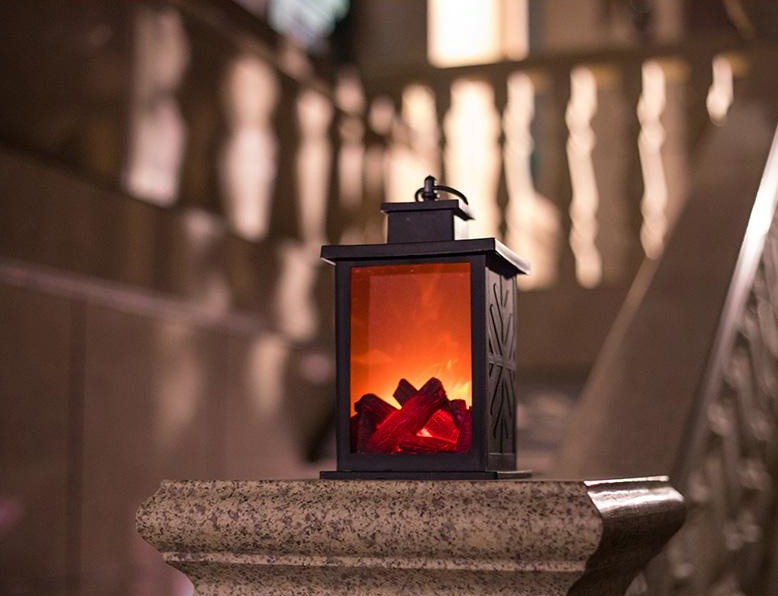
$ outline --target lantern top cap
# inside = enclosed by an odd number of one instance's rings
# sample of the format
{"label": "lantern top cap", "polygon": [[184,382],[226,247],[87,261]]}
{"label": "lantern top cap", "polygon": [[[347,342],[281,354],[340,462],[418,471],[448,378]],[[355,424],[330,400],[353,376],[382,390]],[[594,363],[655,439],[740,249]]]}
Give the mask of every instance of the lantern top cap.
{"label": "lantern top cap", "polygon": [[[388,217],[388,243],[454,240],[456,235],[454,222],[457,218],[463,221],[472,220],[473,216],[468,206],[468,201],[464,194],[453,188],[438,184],[433,176],[427,176],[424,181],[424,186],[415,191],[414,202],[383,202],[381,209]],[[455,195],[454,199],[439,199],[439,191]]]}

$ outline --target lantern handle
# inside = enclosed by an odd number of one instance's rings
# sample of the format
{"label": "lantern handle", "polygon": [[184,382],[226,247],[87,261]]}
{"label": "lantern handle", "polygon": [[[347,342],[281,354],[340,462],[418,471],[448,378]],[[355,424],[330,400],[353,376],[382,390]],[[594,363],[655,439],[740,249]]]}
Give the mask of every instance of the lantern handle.
{"label": "lantern handle", "polygon": [[455,195],[463,200],[465,204],[469,204],[465,195],[458,190],[448,186],[435,184],[436,179],[431,175],[424,178],[424,186],[416,190],[413,198],[418,202],[423,201],[436,200],[438,197],[438,191],[442,191]]}

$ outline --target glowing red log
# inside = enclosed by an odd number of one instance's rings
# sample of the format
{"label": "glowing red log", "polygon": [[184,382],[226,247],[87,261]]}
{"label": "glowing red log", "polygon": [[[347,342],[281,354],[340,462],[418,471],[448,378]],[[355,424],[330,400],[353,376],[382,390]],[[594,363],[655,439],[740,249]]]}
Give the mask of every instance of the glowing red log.
{"label": "glowing red log", "polygon": [[460,453],[466,452],[470,450],[472,438],[472,420],[471,409],[467,407],[466,401],[459,399],[450,401],[450,407],[454,424],[456,425],[460,432],[458,437],[456,451]]}
{"label": "glowing red log", "polygon": [[433,414],[425,425],[420,434],[426,433],[432,437],[450,443],[454,446],[456,446],[460,433],[458,426],[454,423],[452,415],[448,408],[440,408]]}
{"label": "glowing red log", "polygon": [[399,445],[401,451],[407,453],[427,453],[450,452],[455,452],[457,448],[457,444],[436,437],[415,435],[406,438],[401,441]]}
{"label": "glowing red log", "polygon": [[422,429],[433,414],[448,402],[445,391],[440,381],[432,377],[416,394],[405,402],[400,409],[389,414],[378,426],[365,445],[365,450],[369,452],[390,453],[400,450],[401,441],[415,435]]}
{"label": "glowing red log", "polygon": [[468,452],[471,446],[472,434],[471,410],[463,399],[449,401],[442,383],[433,377],[418,390],[405,379],[401,379],[393,395],[401,406],[399,410],[374,394],[364,394],[355,405],[356,414],[351,417],[351,446],[354,451],[362,453],[406,453],[417,454],[443,452]]}
{"label": "glowing red log", "polygon": [[367,442],[374,433],[379,423],[381,422],[392,413],[397,411],[397,409],[379,397],[373,394],[364,394],[354,406],[357,414],[352,417],[351,428],[352,448],[361,453],[367,449]]}
{"label": "glowing red log", "polygon": [[377,422],[380,422],[392,413],[398,410],[393,406],[374,394],[364,394],[354,406],[357,413],[364,417],[369,417],[373,419]]}
{"label": "glowing red log", "polygon": [[397,387],[393,394],[393,396],[400,405],[402,405],[412,397],[418,393],[418,390],[409,382],[406,379],[402,378],[399,382]]}
{"label": "glowing red log", "polygon": [[427,396],[431,399],[441,399],[444,401],[441,405],[449,403],[446,392],[440,380],[432,376],[418,391],[419,394]]}

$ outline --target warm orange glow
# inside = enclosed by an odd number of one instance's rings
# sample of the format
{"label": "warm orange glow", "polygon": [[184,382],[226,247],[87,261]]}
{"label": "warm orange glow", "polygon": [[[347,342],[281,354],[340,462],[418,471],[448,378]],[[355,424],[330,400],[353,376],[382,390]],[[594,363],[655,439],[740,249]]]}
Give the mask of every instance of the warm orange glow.
{"label": "warm orange glow", "polygon": [[399,408],[392,396],[401,378],[407,379],[414,387],[420,387],[432,377],[440,379],[450,400],[464,399],[468,407],[472,404],[471,379],[470,263],[466,262],[355,267],[351,270],[351,319],[350,392],[352,415],[355,411],[354,404],[365,394],[372,393]]}

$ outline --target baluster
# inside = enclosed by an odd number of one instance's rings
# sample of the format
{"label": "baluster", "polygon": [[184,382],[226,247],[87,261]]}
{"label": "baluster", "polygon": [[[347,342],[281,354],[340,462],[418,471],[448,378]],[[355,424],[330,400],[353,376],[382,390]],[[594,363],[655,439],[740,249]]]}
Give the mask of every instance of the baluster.
{"label": "baluster", "polygon": [[276,158],[278,143],[271,125],[278,97],[278,87],[276,75],[268,64],[254,56],[245,55],[234,59],[228,67],[223,88],[227,130],[225,141],[221,150],[218,167],[224,215],[231,229],[240,237],[254,241],[261,240],[268,232],[273,187],[276,177]]}
{"label": "baluster", "polygon": [[570,205],[571,232],[569,237],[576,264],[576,278],[583,287],[593,287],[599,284],[602,278],[602,259],[596,244],[598,227],[597,214],[599,203],[599,195],[592,157],[595,141],[592,121],[597,109],[597,88],[596,79],[591,69],[587,67],[576,67],[571,73],[571,95],[565,117],[569,130],[567,151],[572,187],[572,196]]}
{"label": "baluster", "polygon": [[[129,13],[133,18],[132,37],[133,45],[131,95],[129,99],[128,143],[121,184],[127,192],[139,199],[168,207],[184,196],[188,202],[193,196],[184,184],[188,171],[194,169],[191,155],[192,139],[188,134],[186,108],[178,99],[178,94],[189,96],[185,83],[194,78],[185,76],[194,46],[188,38],[179,13],[172,9],[133,5]],[[103,251],[99,261],[108,260],[110,268],[120,274],[124,281],[165,290],[187,287],[189,280],[172,262],[171,233],[161,234],[154,224],[153,214],[132,204],[117,203],[124,214],[108,225],[117,226],[113,236],[123,249]],[[88,242],[99,228],[87,217],[73,217],[79,236]],[[104,147],[93,146],[91,150],[95,161],[104,161]],[[162,62],[169,66],[164,72],[160,72]],[[166,31],[164,43],[160,38],[160,31]],[[55,249],[58,255],[61,251],[58,245]]]}
{"label": "baluster", "polygon": [[300,143],[296,158],[297,204],[300,233],[303,243],[317,249],[325,241],[325,224],[332,153],[328,138],[328,132],[333,116],[333,107],[328,98],[313,89],[304,89],[299,93],[296,104],[296,114],[300,129]]}
{"label": "baluster", "polygon": [[706,97],[706,105],[708,113],[712,121],[718,125],[723,124],[734,99],[734,80],[732,62],[727,55],[718,55],[713,58],[712,65],[712,82]]}
{"label": "baluster", "polygon": [[560,238],[560,212],[552,201],[535,190],[533,175],[533,157],[535,150],[533,139],[533,122],[535,114],[535,95],[548,92],[548,77],[542,74],[518,72],[511,75],[508,80],[508,100],[503,120],[504,141],[504,169],[508,195],[508,201],[505,211],[507,244],[532,263],[532,275],[523,277],[519,282],[523,288],[544,288],[553,285],[557,276],[557,260]]}
{"label": "baluster", "polygon": [[445,118],[444,128],[446,132],[447,144],[444,154],[448,184],[459,189],[467,195],[476,218],[468,224],[470,237],[485,237],[498,235],[499,211],[493,198],[496,194],[497,181],[501,159],[498,153],[498,140],[500,133],[499,118],[494,109],[494,90],[484,81],[461,79],[453,82],[451,107]]}
{"label": "baluster", "polygon": [[128,159],[124,177],[124,185],[128,192],[151,203],[164,206],[172,205],[178,199],[180,170],[186,143],[186,127],[176,95],[188,63],[189,45],[179,12],[169,8],[138,7],[135,17],[135,66]]}
{"label": "baluster", "polygon": [[642,127],[639,139],[641,163],[643,169],[644,191],[641,206],[643,217],[641,239],[647,256],[657,258],[662,252],[666,235],[686,196],[688,160],[687,130],[684,111],[685,97],[683,85],[687,70],[683,64],[677,61],[649,61],[643,65],[643,90],[638,108],[638,114]]}
{"label": "baluster", "polygon": [[661,151],[665,138],[661,117],[665,107],[665,87],[664,71],[657,62],[651,61],[643,64],[643,88],[638,105],[638,115],[641,125],[641,131],[639,135],[639,145],[644,184],[644,192],[641,201],[641,211],[643,215],[643,222],[640,235],[647,257],[656,258],[661,253],[666,221],[667,187]]}

